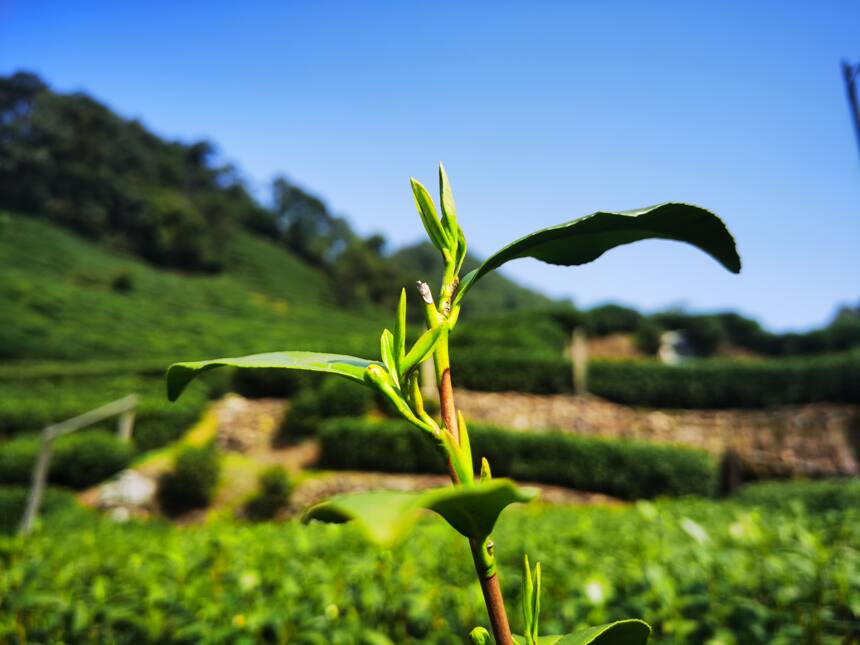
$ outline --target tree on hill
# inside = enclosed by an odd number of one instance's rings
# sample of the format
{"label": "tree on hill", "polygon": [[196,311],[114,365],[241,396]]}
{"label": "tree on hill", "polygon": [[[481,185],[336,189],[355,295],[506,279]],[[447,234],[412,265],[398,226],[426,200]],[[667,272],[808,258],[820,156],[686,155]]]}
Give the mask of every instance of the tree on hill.
{"label": "tree on hill", "polygon": [[156,264],[187,270],[216,270],[221,263],[220,244],[233,227],[257,222],[265,216],[264,211],[248,194],[231,166],[213,166],[214,146],[206,141],[189,145],[164,141],[146,130],[138,121],[123,119],[85,94],[55,94],[36,75],[22,72],[0,79],[0,207],[42,216],[95,239],[109,241]]}

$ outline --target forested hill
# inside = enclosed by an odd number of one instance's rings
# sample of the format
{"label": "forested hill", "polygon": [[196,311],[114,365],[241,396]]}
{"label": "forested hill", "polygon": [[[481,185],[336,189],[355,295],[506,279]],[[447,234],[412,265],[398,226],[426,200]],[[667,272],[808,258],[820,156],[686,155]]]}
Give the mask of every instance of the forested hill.
{"label": "forested hill", "polygon": [[[0,210],[46,219],[111,248],[137,255],[151,265],[189,273],[216,274],[229,270],[230,239],[240,231],[266,239],[295,256],[329,279],[329,288],[339,306],[366,311],[394,304],[400,286],[418,278],[432,279],[433,275],[416,269],[435,268],[426,264],[426,249],[417,248],[418,257],[404,263],[405,253],[392,259],[380,234],[365,239],[355,233],[346,220],[331,213],[323,201],[279,176],[272,182],[269,204],[261,204],[249,192],[235,166],[221,162],[215,145],[207,141],[187,143],[165,140],[146,129],[140,122],[123,118],[87,95],[54,93],[39,77],[24,72],[0,78]],[[499,277],[476,288],[471,299],[472,309],[493,313],[549,304],[546,298]],[[416,213],[416,235],[421,229]]]}

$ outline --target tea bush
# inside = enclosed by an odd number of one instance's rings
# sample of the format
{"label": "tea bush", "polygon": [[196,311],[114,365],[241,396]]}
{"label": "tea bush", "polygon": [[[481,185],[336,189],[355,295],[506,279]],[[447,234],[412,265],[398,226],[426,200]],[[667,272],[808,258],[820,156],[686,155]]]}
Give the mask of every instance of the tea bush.
{"label": "tea bush", "polygon": [[572,391],[572,368],[570,362],[561,356],[534,355],[530,353],[514,350],[497,349],[491,352],[462,350],[457,354],[457,370],[454,376],[456,386],[468,389],[482,391],[515,391],[539,394],[568,393]]}
{"label": "tea bush", "polygon": [[589,369],[589,389],[595,394],[620,403],[658,407],[703,408],[724,408],[733,407],[750,408],[824,401],[839,402],[860,402],[860,352],[813,357],[754,361],[702,360],[676,366],[669,366],[654,362],[638,361],[593,362]]}
{"label": "tea bush", "polygon": [[[0,642],[94,642],[133,643],[266,642],[299,644],[452,645],[464,642],[464,625],[487,624],[480,591],[472,582],[472,573],[456,563],[468,556],[468,546],[436,517],[424,519],[404,543],[384,553],[368,548],[356,528],[294,523],[230,524],[175,528],[163,523],[116,523],[86,516],[71,524],[59,516],[49,517],[27,543],[0,537]],[[654,630],[653,645],[716,643],[752,645],[778,643],[850,643],[860,638],[860,546],[860,514],[856,506],[835,514],[750,507],[734,501],[665,500],[621,508],[518,506],[502,516],[495,531],[504,592],[513,607],[520,602],[520,579],[514,572],[526,550],[550,565],[544,567],[542,605],[552,608],[543,624],[547,631],[557,632],[638,614],[646,615]],[[523,623],[518,612],[511,612],[512,627],[517,631]],[[781,484],[790,498],[793,485]]]}
{"label": "tea bush", "polygon": [[210,443],[204,446],[186,446],[177,455],[173,470],[162,475],[159,481],[158,496],[161,508],[168,514],[177,514],[189,510],[208,506],[214,496],[220,472],[219,454],[214,443]]}
{"label": "tea bush", "polygon": [[[51,483],[78,489],[89,487],[124,469],[131,462],[134,452],[133,446],[119,440],[116,436],[100,430],[88,430],[60,437],[55,442],[48,478]],[[0,445],[0,484],[28,485],[31,480],[32,472],[41,444],[41,438],[37,435],[22,435]]]}
{"label": "tea bush", "polygon": [[[589,363],[588,378],[589,391],[608,400],[630,405],[673,408],[752,408],[823,401],[840,402],[860,402],[860,353],[854,351],[817,357],[740,361],[718,359],[696,360],[677,366],[669,366],[655,361],[639,360],[594,360]],[[562,357],[536,357],[516,351],[502,351],[490,353],[464,351],[459,354],[455,380],[459,387],[483,391],[517,391],[543,394],[552,393],[568,393],[572,391],[572,375],[570,362]]]}
{"label": "tea bush", "polygon": [[318,376],[300,372],[274,369],[255,369],[253,370],[235,370],[232,374],[231,388],[237,393],[247,398],[290,398],[308,389],[318,387],[322,381]]}
{"label": "tea bush", "polygon": [[811,512],[840,511],[860,508],[860,479],[831,479],[816,481],[797,481],[787,485],[783,482],[765,482],[750,484],[741,489],[737,497],[746,504],[759,505],[768,508],[785,508],[797,504],[801,505]]}
{"label": "tea bush", "polygon": [[[189,398],[175,405],[164,400],[163,385],[160,379],[147,376],[122,376],[106,374],[75,376],[72,369],[72,376],[43,376],[14,380],[0,378],[0,437],[35,430],[73,417],[132,393],[136,393],[141,397],[136,412],[133,440],[139,450],[148,450],[162,446],[178,438],[200,415],[209,397],[223,381],[222,375],[216,374],[201,387],[189,392]],[[116,418],[99,424],[104,429],[116,428]]]}
{"label": "tea bush", "polygon": [[[586,437],[558,432],[519,432],[472,424],[470,430],[473,459],[477,464],[483,456],[493,465],[493,474],[525,481],[559,485],[581,490],[604,493],[627,499],[649,498],[661,495],[713,495],[716,489],[717,473],[715,462],[707,453],[689,448],[636,441]],[[320,465],[328,468],[392,472],[443,473],[446,467],[437,451],[405,423],[398,421],[375,421],[351,418],[341,418],[324,422],[319,435],[321,448]]]}
{"label": "tea bush", "polygon": [[282,466],[276,465],[266,469],[260,474],[258,484],[259,491],[247,502],[244,508],[245,516],[252,520],[259,521],[271,519],[275,517],[277,513],[287,505],[292,486],[288,473]]}
{"label": "tea bush", "polygon": [[278,433],[278,441],[285,441],[295,437],[314,435],[324,419],[347,416],[363,416],[377,404],[373,393],[363,386],[345,380],[327,379],[318,388],[302,390],[292,401]]}
{"label": "tea bush", "polygon": [[[18,529],[24,514],[29,490],[29,486],[0,486],[0,534],[12,534]],[[75,503],[74,497],[70,492],[48,486],[44,491],[39,513],[39,518],[46,519],[56,510],[72,507]]]}

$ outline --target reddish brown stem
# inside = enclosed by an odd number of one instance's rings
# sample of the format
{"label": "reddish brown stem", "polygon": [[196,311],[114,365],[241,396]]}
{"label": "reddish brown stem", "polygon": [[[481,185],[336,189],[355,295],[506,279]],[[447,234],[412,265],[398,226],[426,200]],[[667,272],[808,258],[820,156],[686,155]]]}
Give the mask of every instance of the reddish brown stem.
{"label": "reddish brown stem", "polygon": [[470,544],[477,574],[480,582],[496,644],[501,645],[514,645],[513,639],[509,625],[501,589],[498,573],[494,571],[488,578],[483,572],[483,557],[481,553],[481,545],[471,540]]}
{"label": "reddish brown stem", "polygon": [[[486,558],[482,551],[483,545],[471,539],[470,544],[476,571],[482,590],[488,615],[497,645],[514,645],[501,590],[498,574],[495,570],[488,575],[486,569]],[[459,444],[459,431],[450,370],[446,368],[442,373],[439,383],[439,391],[441,414],[444,425],[450,430]],[[449,461],[448,467],[454,483],[459,483],[459,479]]]}
{"label": "reddish brown stem", "polygon": [[452,384],[450,369],[445,369],[442,374],[439,385],[440,405],[441,416],[445,427],[450,431],[454,438],[456,443],[459,444],[459,431]]}

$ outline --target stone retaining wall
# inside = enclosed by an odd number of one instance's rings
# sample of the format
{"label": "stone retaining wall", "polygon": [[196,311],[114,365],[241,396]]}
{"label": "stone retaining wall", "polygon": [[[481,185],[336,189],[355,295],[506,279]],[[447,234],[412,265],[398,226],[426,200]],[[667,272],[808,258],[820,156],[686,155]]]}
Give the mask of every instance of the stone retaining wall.
{"label": "stone retaining wall", "polygon": [[817,404],[779,407],[765,410],[661,410],[635,408],[616,404],[592,396],[536,395],[517,393],[490,393],[458,390],[457,403],[467,419],[525,430],[538,429],[557,429],[587,435],[621,438],[632,438],[682,444],[704,449],[720,458],[732,450],[749,468],[765,471],[772,475],[791,476],[804,475],[815,476],[856,475],[860,470],[858,455],[860,444],[860,405]]}

